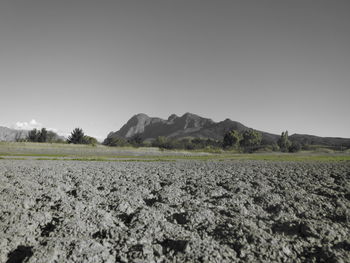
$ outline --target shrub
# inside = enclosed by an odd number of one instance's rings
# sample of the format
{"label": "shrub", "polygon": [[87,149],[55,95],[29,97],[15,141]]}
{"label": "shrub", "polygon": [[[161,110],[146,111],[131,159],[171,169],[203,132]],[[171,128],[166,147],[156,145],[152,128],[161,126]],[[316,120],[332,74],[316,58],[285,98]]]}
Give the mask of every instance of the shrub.
{"label": "shrub", "polygon": [[278,144],[276,143],[274,143],[270,146],[272,147],[272,151],[280,151],[280,148]]}
{"label": "shrub", "polygon": [[110,146],[127,146],[128,144],[126,140],[122,138],[116,137],[110,137],[112,136],[108,137],[103,141],[103,145]]}
{"label": "shrub", "polygon": [[153,147],[157,147],[161,149],[175,149],[175,140],[170,140],[163,136],[160,136],[156,138],[157,139],[153,141],[152,144]]}
{"label": "shrub", "polygon": [[46,142],[53,143],[64,143],[64,140],[58,136],[59,135],[52,131],[47,131]]}
{"label": "shrub", "polygon": [[132,145],[133,146],[137,147],[142,146],[143,139],[141,135],[140,134],[136,134],[128,139],[128,143]]}
{"label": "shrub", "polygon": [[152,147],[157,147],[161,149],[182,149],[189,150],[208,149],[206,148],[215,149],[221,147],[221,142],[209,139],[197,138],[192,139],[188,138],[185,138],[180,140],[172,138],[167,138],[163,136],[159,136],[151,143]]}
{"label": "shrub", "polygon": [[288,150],[293,153],[293,152],[297,152],[301,150],[301,148],[302,148],[300,143],[296,141],[293,141],[291,144],[291,145]]}
{"label": "shrub", "polygon": [[96,138],[90,136],[86,136],[85,134],[84,138],[84,142],[85,144],[89,144],[95,146],[97,143],[98,145],[98,142]]}

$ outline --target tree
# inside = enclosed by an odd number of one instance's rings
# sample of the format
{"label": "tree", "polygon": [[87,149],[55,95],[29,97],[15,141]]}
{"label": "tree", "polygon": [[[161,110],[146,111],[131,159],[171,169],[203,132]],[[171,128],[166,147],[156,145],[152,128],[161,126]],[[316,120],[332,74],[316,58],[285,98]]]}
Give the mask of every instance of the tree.
{"label": "tree", "polygon": [[86,141],[84,137],[85,136],[83,130],[80,128],[75,128],[72,132],[70,136],[68,137],[67,141],[68,143],[79,144],[86,144]]}
{"label": "tree", "polygon": [[174,146],[171,141],[166,138],[167,137],[162,136],[158,136],[152,143],[152,147],[157,147],[161,149],[173,149],[174,147]]}
{"label": "tree", "polygon": [[138,147],[136,146],[141,146],[143,139],[140,134],[135,134],[135,135],[130,138],[129,138],[128,142],[132,145]]}
{"label": "tree", "polygon": [[288,149],[288,151],[294,153],[292,152],[297,152],[301,150],[301,144],[299,142],[295,141],[294,140],[291,144],[291,145]]}
{"label": "tree", "polygon": [[40,131],[36,129],[32,129],[34,130],[29,131],[27,136],[27,140],[31,142],[38,142],[39,137],[40,135]]}
{"label": "tree", "polygon": [[47,131],[47,129],[46,128],[42,128],[41,130],[34,129],[28,132],[26,139],[27,141],[34,142],[43,142],[58,143],[62,143],[64,142],[63,139],[58,136],[55,132],[51,131]]}
{"label": "tree", "polygon": [[241,146],[242,146],[247,149],[250,148],[260,145],[260,144],[262,140],[262,135],[261,133],[257,131],[252,129],[247,129],[249,130],[245,130],[242,134]]}
{"label": "tree", "polygon": [[58,142],[60,140],[58,135],[56,133],[52,131],[48,131],[47,134],[47,139],[46,141],[51,143],[56,142]]}
{"label": "tree", "polygon": [[241,134],[237,131],[236,130],[232,130],[225,133],[223,140],[223,148],[237,147],[242,138]]}
{"label": "tree", "polygon": [[46,129],[44,128],[43,127],[39,133],[38,140],[36,141],[41,142],[47,142],[47,137],[48,133]]}
{"label": "tree", "polygon": [[15,135],[15,141],[18,142],[23,142],[25,141],[25,137],[23,135],[23,131],[17,131]]}
{"label": "tree", "polygon": [[291,143],[288,138],[288,131],[284,131],[286,132],[282,132],[281,136],[278,141],[279,142],[277,142],[279,146],[281,151],[284,152],[288,152],[289,150],[290,145],[291,147]]}

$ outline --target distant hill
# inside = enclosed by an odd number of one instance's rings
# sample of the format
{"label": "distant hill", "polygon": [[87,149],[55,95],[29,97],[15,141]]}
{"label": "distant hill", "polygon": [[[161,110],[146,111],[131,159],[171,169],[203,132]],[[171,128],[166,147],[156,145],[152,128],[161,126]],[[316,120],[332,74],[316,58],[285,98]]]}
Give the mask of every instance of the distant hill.
{"label": "distant hill", "polygon": [[318,145],[332,147],[341,147],[350,148],[350,139],[335,137],[320,137],[312,135],[302,134],[294,134],[288,137],[292,141],[297,141],[302,144],[305,145],[305,144],[310,145]]}
{"label": "distant hill", "polygon": [[0,141],[15,141],[18,139],[23,139],[27,137],[28,131],[24,130],[20,130],[12,129],[5,127],[0,126]]}
{"label": "distant hill", "polygon": [[[163,136],[169,138],[207,138],[217,140],[222,140],[225,133],[230,130],[244,131],[250,128],[238,122],[229,119],[219,122],[190,113],[186,113],[182,116],[178,116],[174,114],[170,115],[168,119],[163,119],[156,117],[150,117],[145,114],[141,113],[134,116],[119,130],[108,134],[108,138],[121,138],[128,139],[138,134],[146,141],[151,141],[155,139],[159,136]],[[350,147],[350,139],[326,137],[321,137],[310,135],[296,134],[289,136],[290,140],[299,142],[303,144],[310,144],[317,145]],[[273,134],[261,131],[263,139],[262,144],[268,144],[275,143],[279,139],[280,135]]]}

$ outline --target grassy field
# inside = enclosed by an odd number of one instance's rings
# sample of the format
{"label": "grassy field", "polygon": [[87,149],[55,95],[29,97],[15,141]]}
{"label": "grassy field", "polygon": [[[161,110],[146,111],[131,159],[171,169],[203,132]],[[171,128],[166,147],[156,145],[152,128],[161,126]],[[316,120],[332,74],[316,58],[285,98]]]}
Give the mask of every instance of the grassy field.
{"label": "grassy field", "polygon": [[165,161],[188,160],[201,160],[205,161],[214,160],[222,161],[227,160],[255,160],[278,161],[350,161],[350,152],[333,152],[305,151],[297,153],[266,153],[240,154],[236,152],[218,152],[214,153],[195,151],[168,151],[150,147],[146,148],[120,147],[108,147],[100,145],[96,146],[84,145],[37,143],[0,142],[0,159],[35,160],[56,160],[79,161],[138,161],[150,162]]}

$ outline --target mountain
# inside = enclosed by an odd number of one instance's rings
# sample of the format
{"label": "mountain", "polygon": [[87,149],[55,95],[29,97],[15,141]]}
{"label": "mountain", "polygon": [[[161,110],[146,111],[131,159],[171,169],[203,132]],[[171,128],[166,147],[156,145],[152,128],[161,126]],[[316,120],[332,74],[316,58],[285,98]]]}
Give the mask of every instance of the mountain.
{"label": "mountain", "polygon": [[24,130],[18,130],[12,129],[5,127],[0,126],[0,141],[15,141],[18,139],[23,139],[27,137],[28,131]]}
{"label": "mountain", "polygon": [[[240,123],[229,119],[219,122],[190,113],[186,113],[180,117],[174,114],[170,115],[168,119],[163,119],[155,117],[150,117],[145,114],[142,113],[135,115],[118,131],[109,133],[107,138],[121,138],[128,139],[138,134],[146,141],[150,141],[155,139],[159,136],[163,136],[169,138],[183,138],[187,137],[194,138],[208,138],[216,140],[222,140],[225,133],[230,130],[236,130],[241,132],[250,128]],[[303,144],[320,145],[350,148],[350,139],[327,137],[321,137],[310,135],[298,134],[294,134],[289,137],[291,141],[295,141]],[[276,143],[280,136],[275,134],[268,133],[263,131],[258,131],[262,133],[262,143],[267,144]]]}
{"label": "mountain", "polygon": [[[138,134],[146,141],[154,140],[159,136],[164,136],[170,138],[182,138],[186,137],[197,138],[208,138],[216,140],[222,140],[224,134],[228,131],[234,129],[234,130],[243,131],[249,129],[249,128],[238,122],[229,119],[219,122],[214,122],[213,120],[190,113],[186,113],[180,117],[174,114],[170,115],[168,119],[165,120],[160,118],[149,117],[148,115],[142,113],[133,116],[119,131],[112,132],[107,136],[127,139]],[[262,132],[264,142],[269,143],[275,142],[280,137],[278,135]]]}

